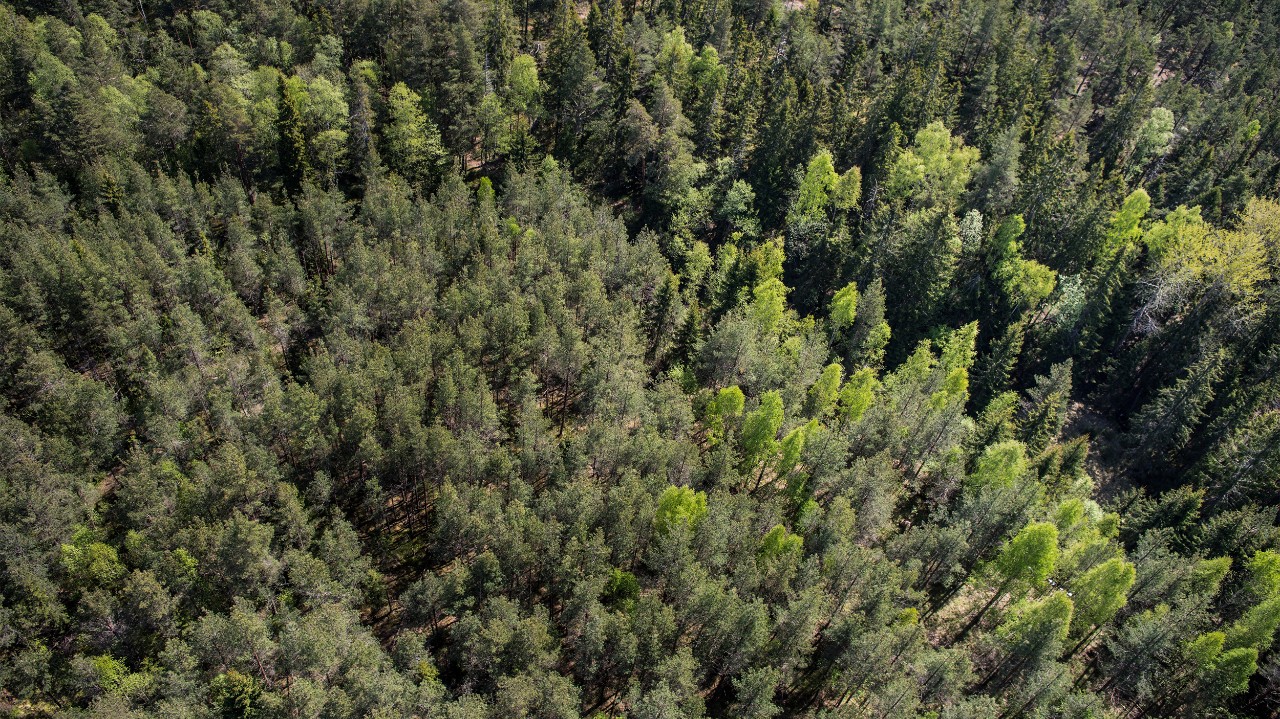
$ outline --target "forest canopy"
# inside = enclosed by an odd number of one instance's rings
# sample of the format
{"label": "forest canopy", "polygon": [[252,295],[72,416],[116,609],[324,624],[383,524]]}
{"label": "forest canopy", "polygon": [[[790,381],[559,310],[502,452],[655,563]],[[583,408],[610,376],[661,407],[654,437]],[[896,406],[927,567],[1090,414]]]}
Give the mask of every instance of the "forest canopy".
{"label": "forest canopy", "polygon": [[101,718],[550,719],[1112,719],[1280,717],[1280,6],[1270,0],[266,0],[163,3],[157,0],[0,1],[0,716]]}

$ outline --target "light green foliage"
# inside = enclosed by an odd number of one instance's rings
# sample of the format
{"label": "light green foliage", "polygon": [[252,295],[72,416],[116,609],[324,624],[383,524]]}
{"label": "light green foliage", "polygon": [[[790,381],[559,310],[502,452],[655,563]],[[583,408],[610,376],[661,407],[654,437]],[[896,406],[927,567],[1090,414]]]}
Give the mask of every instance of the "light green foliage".
{"label": "light green foliage", "polygon": [[762,283],[774,279],[781,280],[783,273],[783,265],[786,257],[781,238],[777,238],[771,241],[763,242],[751,249],[744,259],[745,269],[749,277],[754,277],[757,283]]}
{"label": "light green foliage", "polygon": [[1266,650],[1271,646],[1277,629],[1280,625],[1280,597],[1272,597],[1249,609],[1243,616],[1229,627],[1226,632],[1226,648],[1231,649],[1249,647],[1261,652]]}
{"label": "light green foliage", "polygon": [[128,674],[128,670],[123,662],[109,655],[101,655],[92,659],[92,663],[97,675],[99,685],[108,693],[115,693],[118,688]]}
{"label": "light green foliage", "polygon": [[1019,238],[1026,228],[1021,215],[1014,215],[1001,224],[991,242],[992,274],[1010,305],[1018,309],[1026,309],[1035,307],[1052,293],[1056,279],[1056,273],[1038,262],[1022,258]]}
{"label": "light green foliage", "polygon": [[779,454],[776,468],[776,472],[779,477],[785,477],[793,471],[798,463],[805,446],[808,434],[819,426],[817,420],[811,420],[808,424],[797,427],[787,434],[779,443]]}
{"label": "light green foliage", "polygon": [[918,132],[911,146],[899,154],[889,169],[886,185],[892,196],[913,199],[918,203],[930,206],[940,205],[948,206],[956,201],[969,181],[973,166],[980,156],[977,148],[965,147],[962,138],[952,136],[949,130],[940,122],[934,122]]}
{"label": "light green foliage", "polygon": [[708,415],[720,418],[740,416],[745,403],[745,396],[740,388],[735,385],[728,387],[722,388],[708,404],[707,409]]}
{"label": "light green foliage", "polygon": [[1232,561],[1230,557],[1218,557],[1198,560],[1186,580],[1188,592],[1208,596],[1214,596],[1218,594],[1221,584],[1230,571]]}
{"label": "light green foliage", "polygon": [[1240,302],[1248,301],[1271,275],[1267,245],[1262,235],[1254,231],[1215,229],[1204,221],[1199,207],[1178,206],[1160,222],[1154,223],[1144,237],[1154,262],[1153,274],[1149,280],[1154,287],[1142,309],[1143,314],[1157,316],[1161,313],[1177,307],[1189,297],[1195,297],[1197,288],[1208,286],[1221,286]]}
{"label": "light green foliage", "polygon": [[754,286],[752,293],[751,312],[762,333],[766,335],[774,335],[782,328],[782,324],[786,314],[786,296],[789,290],[780,279],[772,277]]}
{"label": "light green foliage", "polygon": [[804,717],[899,719],[1222,717],[1265,709],[1280,608],[1274,501],[1280,472],[1280,203],[1275,202],[1279,75],[1267,52],[1280,30],[1267,0],[1219,4],[1206,14],[1189,2],[583,2],[143,3],[0,2],[0,705],[19,716],[386,719]]}
{"label": "light green foliage", "polygon": [[263,690],[258,680],[251,676],[243,674],[231,667],[225,672],[216,676],[210,684],[210,697],[213,705],[219,707],[223,716],[251,719],[262,715],[264,709],[260,704]]}
{"label": "light green foliage", "polygon": [[1085,518],[1085,509],[1083,501],[1077,498],[1070,498],[1059,505],[1053,516],[1053,521],[1062,536],[1068,534]]}
{"label": "light green foliage", "polygon": [[1118,513],[1106,513],[1097,523],[1096,528],[1100,536],[1107,538],[1113,538],[1118,534],[1120,526],[1121,519]]}
{"label": "light green foliage", "polygon": [[877,366],[883,363],[884,353],[892,335],[890,325],[884,320],[872,327],[862,350],[864,356],[870,365]]}
{"label": "light green foliage", "polygon": [[972,366],[976,357],[976,346],[978,327],[977,322],[971,322],[949,333],[941,345],[941,349],[939,358],[941,366],[949,371],[959,368],[967,369]]}
{"label": "light green foliage", "polygon": [[1280,595],[1280,552],[1269,550],[1258,550],[1250,559],[1246,567],[1247,575],[1245,590],[1250,597],[1257,601],[1262,601]]}
{"label": "light green foliage", "polygon": [[349,138],[348,129],[349,107],[341,88],[322,75],[318,75],[308,83],[303,105],[303,114],[310,139],[310,149],[315,169],[328,182],[332,182],[345,161]]}
{"label": "light green foliage", "polygon": [[634,574],[614,567],[610,574],[601,597],[606,601],[617,603],[631,602],[639,598],[640,588],[640,583]]}
{"label": "light green foliage", "polygon": [[[842,179],[835,170],[831,153],[826,150],[819,150],[809,161],[793,205],[788,215],[788,223],[793,225],[802,222],[824,219],[832,202],[832,196],[840,186]],[[840,188],[847,192],[847,188]]]}
{"label": "light green foliage", "polygon": [[1072,600],[1064,590],[1056,590],[1043,599],[1024,602],[1014,608],[1011,618],[999,627],[997,632],[1001,639],[1016,652],[1025,652],[1047,645],[1055,645],[1065,640],[1072,618],[1074,607]]}
{"label": "light green foliage", "polygon": [[665,34],[661,47],[655,59],[655,64],[667,83],[683,97],[687,94],[690,81],[690,68],[694,55],[694,48],[686,41],[684,28],[678,27]]}
{"label": "light green foliage", "polygon": [[1058,556],[1058,530],[1053,524],[1045,522],[1028,524],[1014,536],[1004,548],[995,561],[994,566],[1007,582],[1019,582],[1034,587],[1042,586],[1053,570]]}
{"label": "light green foliage", "polygon": [[1225,633],[1218,631],[1203,633],[1190,641],[1184,649],[1184,656],[1195,666],[1202,669],[1211,667],[1223,651],[1225,644]]}
{"label": "light green foliage", "polygon": [[833,410],[839,397],[843,375],[843,367],[837,363],[832,363],[825,367],[817,380],[808,390],[809,415],[819,417],[825,416]]}
{"label": "light green foliage", "polygon": [[875,392],[881,387],[875,370],[869,367],[865,367],[853,373],[840,390],[839,397],[839,413],[842,419],[847,422],[858,422],[870,407],[874,400]]}
{"label": "light green foliage", "polygon": [[1224,651],[1217,659],[1208,674],[1207,684],[1220,696],[1232,696],[1245,691],[1248,687],[1250,678],[1257,672],[1258,651],[1253,648],[1245,647]]}
{"label": "light green foliage", "polygon": [[479,128],[482,158],[489,158],[508,152],[510,145],[511,132],[509,115],[498,95],[494,93],[489,93],[484,96],[477,110],[477,124]]}
{"label": "light green foliage", "polygon": [[1169,110],[1162,107],[1154,107],[1138,131],[1134,151],[1133,162],[1140,168],[1142,164],[1166,154],[1174,137],[1174,114]]}
{"label": "light green foliage", "polygon": [[1260,197],[1254,197],[1247,202],[1235,225],[1236,229],[1242,232],[1260,237],[1273,254],[1280,246],[1280,202],[1271,199]]}
{"label": "light green foliage", "polygon": [[774,525],[761,541],[756,554],[761,561],[770,562],[788,556],[797,556],[801,553],[803,545],[803,538],[789,532],[781,525]]}
{"label": "light green foliage", "polygon": [[1070,584],[1076,611],[1074,621],[1077,628],[1084,630],[1091,626],[1101,625],[1111,620],[1127,601],[1128,593],[1136,580],[1136,570],[1132,564],[1120,558],[1112,558],[1092,568]]}
{"label": "light green foliage", "polygon": [[755,194],[749,183],[742,180],[735,180],[730,186],[721,200],[717,210],[717,215],[728,223],[729,227],[740,232],[746,237],[753,237],[759,234],[760,228],[755,208]]}
{"label": "light green foliage", "polygon": [[852,326],[857,316],[857,310],[859,295],[857,284],[852,282],[836,292],[831,302],[829,315],[834,329],[838,332]]}
{"label": "light green foliage", "polygon": [[110,585],[120,580],[124,575],[126,570],[114,547],[98,540],[94,532],[81,526],[76,530],[71,543],[61,545],[61,562],[64,569],[77,585],[87,588]]}
{"label": "light green foliage", "polygon": [[744,460],[747,465],[755,465],[767,457],[772,455],[775,449],[777,434],[782,425],[784,416],[782,399],[778,392],[770,391],[761,396],[759,406],[744,417],[741,434],[741,444]]}
{"label": "light green foliage", "polygon": [[1141,222],[1150,208],[1151,204],[1149,195],[1142,189],[1137,189],[1126,197],[1120,209],[1112,215],[1102,247],[1102,258],[1108,258],[1128,248],[1142,235]]}
{"label": "light green foliage", "polygon": [[96,677],[98,687],[108,695],[130,698],[145,695],[153,686],[156,677],[154,671],[131,672],[123,661],[109,655],[101,655],[92,658],[90,662]]}
{"label": "light green foliage", "polygon": [[887,375],[884,384],[888,390],[897,390],[921,385],[929,378],[937,364],[937,358],[932,351],[930,341],[924,340],[917,344],[915,349],[903,364]]}
{"label": "light green foliage", "polygon": [[655,531],[666,533],[678,526],[694,529],[704,520],[708,513],[707,498],[704,492],[696,492],[688,487],[670,486],[660,495],[654,522]]}
{"label": "light green foliage", "polygon": [[74,84],[76,79],[74,72],[56,56],[46,50],[36,54],[32,64],[33,68],[28,74],[27,79],[36,98],[46,103],[52,103],[60,96],[65,89]]}
{"label": "light green foliage", "polygon": [[389,121],[384,130],[385,156],[390,164],[412,182],[433,182],[438,179],[443,171],[446,155],[439,131],[421,109],[421,97],[402,83],[396,83],[388,93],[387,102]]}
{"label": "light green foliage", "polygon": [[515,111],[523,113],[530,112],[536,102],[541,89],[536,60],[532,56],[525,54],[518,54],[513,59],[507,75],[507,101]]}
{"label": "light green foliage", "polygon": [[976,486],[1009,486],[1027,471],[1027,462],[1024,444],[1015,440],[1006,440],[988,446],[978,458],[974,471],[970,474],[969,481]]}
{"label": "light green foliage", "polygon": [[977,331],[977,323],[970,323],[949,334],[942,343],[939,359],[939,366],[946,372],[941,387],[930,395],[930,406],[935,411],[939,411],[946,407],[960,405],[967,401],[969,382],[968,368],[972,366],[976,355],[975,347]]}
{"label": "light green foliage", "polygon": [[938,411],[948,406],[961,405],[968,399],[968,370],[963,367],[958,367],[948,372],[941,388],[930,396],[930,405],[933,410]]}
{"label": "light green foliage", "polygon": [[1212,228],[1206,224],[1201,214],[1201,208],[1197,206],[1189,209],[1184,205],[1180,205],[1159,221],[1152,224],[1143,235],[1143,240],[1152,256],[1158,260],[1176,248],[1189,246],[1193,243],[1202,243]]}
{"label": "light green foliage", "polygon": [[831,198],[834,206],[839,210],[847,212],[856,209],[861,198],[862,186],[861,170],[857,167],[852,167],[841,174],[831,193]]}

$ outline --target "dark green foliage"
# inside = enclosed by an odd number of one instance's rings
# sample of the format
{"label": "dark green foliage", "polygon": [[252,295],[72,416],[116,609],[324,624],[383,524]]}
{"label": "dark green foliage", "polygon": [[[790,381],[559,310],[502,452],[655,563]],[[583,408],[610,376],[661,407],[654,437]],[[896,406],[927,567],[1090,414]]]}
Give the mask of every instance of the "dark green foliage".
{"label": "dark green foliage", "polygon": [[302,93],[296,79],[280,76],[279,81],[280,94],[279,99],[280,110],[276,130],[279,136],[279,155],[281,171],[287,189],[291,192],[297,192],[310,172],[307,156],[307,140],[302,117]]}
{"label": "dark green foliage", "polygon": [[149,1],[0,4],[0,714],[27,717],[542,717],[822,717],[1260,717],[1274,704],[1280,593],[1280,418],[1280,22],[1272,3],[904,2],[430,0],[168,4]]}

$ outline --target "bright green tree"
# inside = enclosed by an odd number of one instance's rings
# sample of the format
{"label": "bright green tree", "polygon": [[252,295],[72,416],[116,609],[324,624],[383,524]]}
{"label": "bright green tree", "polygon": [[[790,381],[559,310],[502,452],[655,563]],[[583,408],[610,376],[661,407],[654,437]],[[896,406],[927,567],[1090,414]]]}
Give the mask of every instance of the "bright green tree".
{"label": "bright green tree", "polygon": [[383,155],[391,167],[402,174],[409,181],[431,187],[443,176],[447,157],[439,131],[422,110],[420,96],[411,90],[403,83],[396,83],[388,93],[387,104],[389,120],[383,131],[383,138],[385,147]]}
{"label": "bright green tree", "polygon": [[833,410],[838,399],[843,377],[843,367],[838,363],[832,363],[825,367],[818,379],[808,390],[808,415],[815,417],[821,417],[827,415]]}
{"label": "bright green tree", "polygon": [[742,449],[744,470],[748,471],[752,468],[759,468],[759,473],[763,473],[765,460],[772,456],[776,450],[777,443],[776,439],[783,422],[784,414],[781,396],[777,391],[771,391],[761,395],[758,407],[746,415],[742,424],[740,443]]}
{"label": "bright green tree", "polygon": [[1082,636],[1072,653],[1087,643],[1105,623],[1110,621],[1127,602],[1128,594],[1136,579],[1136,569],[1132,564],[1119,557],[1115,557],[1093,567],[1069,584],[1076,609],[1072,624],[1073,633]]}
{"label": "bright green tree", "polygon": [[696,529],[706,517],[708,513],[706,493],[696,492],[688,487],[670,486],[658,498],[658,505],[654,520],[654,528],[661,533],[667,533],[677,526]]}
{"label": "bright green tree", "polygon": [[[1058,529],[1054,524],[1046,522],[1030,523],[1021,530],[1006,544],[992,564],[997,583],[995,592],[986,604],[978,610],[958,635],[957,639],[963,638],[980,622],[985,614],[1000,600],[1012,591],[1040,587],[1052,572],[1058,556]],[[1065,637],[1066,626],[1063,631]]]}

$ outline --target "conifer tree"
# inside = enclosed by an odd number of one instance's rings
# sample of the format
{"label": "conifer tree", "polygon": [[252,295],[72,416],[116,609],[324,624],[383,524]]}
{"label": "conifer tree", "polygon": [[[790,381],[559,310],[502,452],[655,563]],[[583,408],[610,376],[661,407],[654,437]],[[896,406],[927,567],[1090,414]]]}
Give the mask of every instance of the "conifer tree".
{"label": "conifer tree", "polygon": [[282,175],[287,189],[292,193],[298,192],[310,173],[307,146],[307,140],[303,118],[303,97],[305,91],[299,78],[288,78],[282,75],[279,77],[280,113],[277,122],[277,131],[279,135],[279,156]]}
{"label": "conifer tree", "polygon": [[1020,423],[1020,437],[1027,445],[1029,451],[1037,455],[1056,440],[1066,421],[1068,404],[1071,394],[1073,361],[1053,365],[1048,375],[1037,376],[1034,387],[1026,392],[1030,407]]}
{"label": "conifer tree", "polygon": [[1200,485],[1207,490],[1210,508],[1233,507],[1248,501],[1274,497],[1280,485],[1277,481],[1277,462],[1280,458],[1280,414],[1272,410],[1252,418],[1222,441],[1202,463]]}
{"label": "conifer tree", "polygon": [[1224,355],[1222,349],[1212,352],[1189,368],[1186,375],[1163,389],[1134,416],[1130,433],[1131,465],[1145,464],[1148,468],[1161,466],[1170,456],[1184,448],[1202,419],[1206,408],[1213,398],[1216,384],[1220,376]]}

